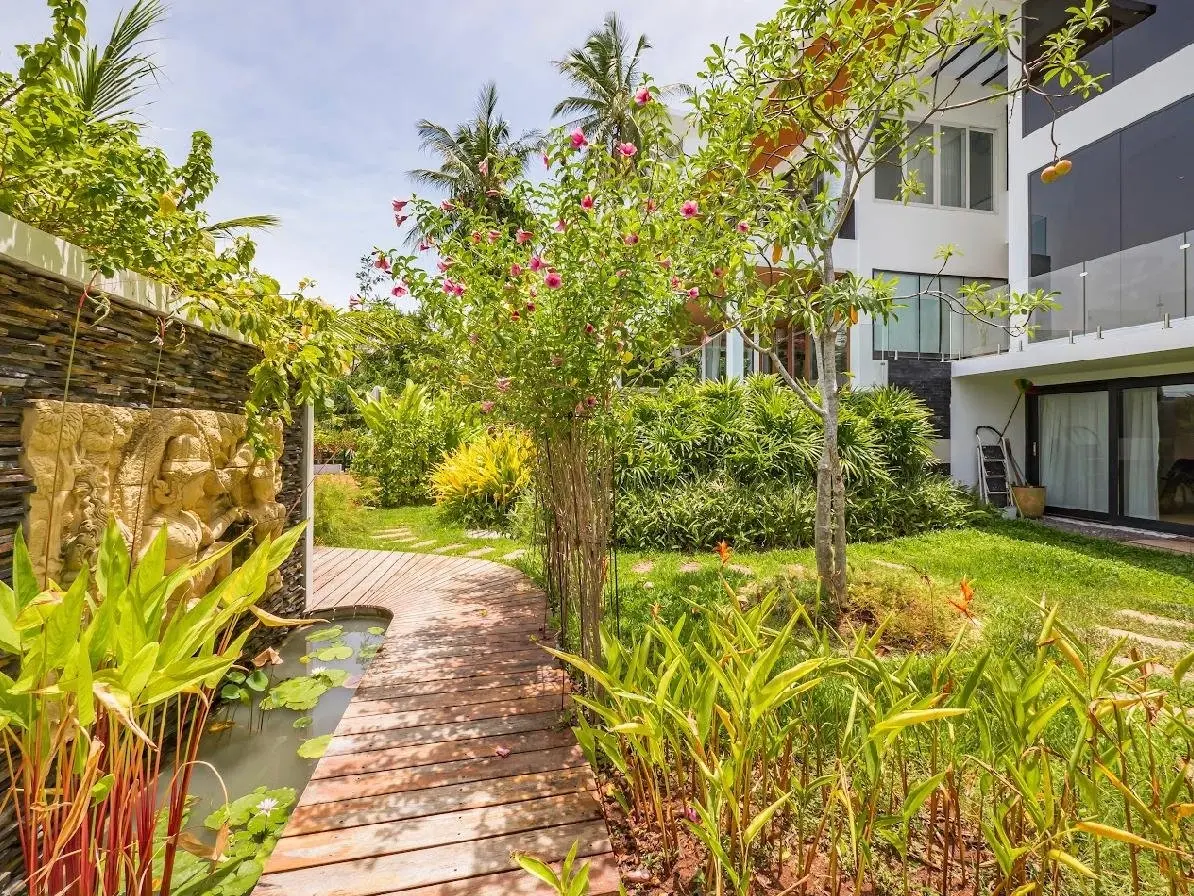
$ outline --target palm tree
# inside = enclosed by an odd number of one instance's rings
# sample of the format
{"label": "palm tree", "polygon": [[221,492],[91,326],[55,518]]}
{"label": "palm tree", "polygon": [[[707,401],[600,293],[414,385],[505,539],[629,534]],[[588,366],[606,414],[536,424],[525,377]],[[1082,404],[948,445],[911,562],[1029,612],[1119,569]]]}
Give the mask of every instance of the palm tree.
{"label": "palm tree", "polygon": [[[609,12],[601,27],[591,32],[583,47],[573,49],[565,59],[555,63],[556,67],[572,84],[578,93],[559,102],[553,112],[553,117],[570,117],[566,127],[583,129],[592,142],[607,145],[611,150],[625,141],[642,146],[644,138],[633,113],[635,94],[643,84],[642,57],[652,46],[645,34],[633,41],[616,13]],[[664,97],[684,92],[685,87],[665,87],[661,92]]]}
{"label": "palm tree", "polygon": [[531,157],[542,144],[542,134],[530,130],[513,139],[509,123],[497,112],[498,96],[495,82],[485,83],[478,94],[473,118],[452,130],[425,119],[417,124],[422,150],[437,155],[441,163],[437,169],[416,169],[407,173],[412,180],[439,189],[454,203],[484,210],[499,220],[508,220],[513,210],[503,188],[515,176],[523,170]]}
{"label": "palm tree", "polygon": [[135,0],[132,6],[118,16],[108,40],[102,50],[94,45],[87,46],[79,58],[69,64],[66,75],[66,87],[79,98],[83,108],[93,121],[105,121],[132,114],[134,103],[149,86],[157,81],[158,66],[150,55],[144,51],[145,45],[153,40],[148,33],[165,19],[166,9],[161,0]]}

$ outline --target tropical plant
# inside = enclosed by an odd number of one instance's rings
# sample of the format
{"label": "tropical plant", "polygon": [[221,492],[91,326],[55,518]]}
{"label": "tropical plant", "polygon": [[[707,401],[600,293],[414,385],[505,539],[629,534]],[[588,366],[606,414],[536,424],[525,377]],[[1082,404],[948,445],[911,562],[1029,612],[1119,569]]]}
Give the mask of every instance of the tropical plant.
{"label": "tropical plant", "polygon": [[544,883],[558,896],[588,896],[590,864],[586,862],[576,865],[579,841],[575,841],[569,850],[558,873],[549,865],[536,857],[523,853],[515,853],[513,857],[522,869]]}
{"label": "tropical plant", "polygon": [[350,394],[367,428],[366,434],[359,440],[354,458],[354,470],[375,482],[378,501],[384,506],[392,507],[425,502],[431,497],[431,475],[436,466],[449,454],[460,446],[475,429],[475,409],[457,402],[445,391],[432,396],[426,387],[409,380],[397,396],[381,388],[374,397],[362,398],[350,389]]}
{"label": "tropical plant", "polygon": [[[210,136],[199,130],[192,135],[190,152],[181,165],[173,165],[160,149],[143,143],[140,123],[122,114],[151,76],[154,63],[142,50],[145,32],[162,14],[158,2],[138,2],[118,23],[107,49],[82,51],[87,11],[80,0],[48,0],[53,13],[53,32],[39,44],[16,48],[21,65],[16,75],[0,72],[0,211],[85,249],[96,279],[126,270],[143,274],[167,286],[182,316],[236,330],[263,353],[253,372],[249,425],[258,450],[267,451],[269,423],[290,418],[292,407],[323,396],[351,365],[357,353],[388,335],[382,323],[367,315],[340,312],[305,294],[311,283],[302,283],[296,292],[284,293],[279,283],[254,268],[255,244],[242,234],[219,246],[215,237],[273,221],[265,215],[211,223],[203,207],[216,183]],[[89,285],[81,294],[79,313],[90,303],[102,306],[106,299]],[[175,328],[163,322],[159,346],[164,351],[175,338]]]}
{"label": "tropical plant", "polygon": [[705,860],[700,892],[746,894],[784,879],[795,882],[793,893],[843,892],[1043,894],[1190,893],[1194,790],[1189,774],[1194,733],[1183,684],[1194,662],[1192,653],[1172,668],[1173,689],[1162,689],[1144,659],[1122,660],[1123,642],[1094,652],[1052,612],[1044,613],[1032,655],[977,653],[964,649],[965,630],[937,656],[886,657],[881,641],[886,620],[838,635],[817,626],[803,607],[767,593],[750,599],[725,586],[727,600],[717,606],[692,606],[671,625],[656,618],[626,642],[607,632],[603,666],[566,653],[557,654],[594,686],[578,697],[577,737],[589,760],[606,771],[605,791],[661,850],[661,878],[674,878],[679,888],[697,888],[691,877],[679,878],[678,858],[696,848]]}
{"label": "tropical plant", "polygon": [[[625,396],[619,407],[617,434],[618,543],[636,549],[708,549],[723,540],[740,547],[783,547],[811,545],[814,541],[816,468],[824,437],[821,423],[792,390],[775,377],[762,375],[731,382],[672,382],[653,392],[636,392]],[[842,393],[841,452],[847,496],[847,531],[853,541],[879,540],[940,528],[963,525],[975,518],[975,502],[949,479],[935,474],[934,430],[928,408],[910,392],[894,388]]]}
{"label": "tropical plant", "polygon": [[506,191],[509,184],[525,167],[541,144],[541,134],[530,130],[514,138],[509,124],[498,111],[498,94],[496,84],[491,81],[483,85],[478,94],[472,119],[452,129],[425,119],[418,122],[417,129],[421,149],[438,157],[440,167],[433,169],[416,169],[407,173],[413,180],[443,194],[449,202],[475,210],[495,220],[508,221],[517,213],[517,206],[511,203]]}
{"label": "tropical plant", "polygon": [[[565,58],[556,63],[556,67],[568,80],[577,93],[560,101],[553,110],[553,117],[570,117],[564,128],[581,129],[594,142],[605,147],[612,153],[626,143],[642,147],[648,138],[633,111],[639,91],[649,89],[643,78],[642,62],[644,55],[652,46],[645,34],[633,40],[615,12],[609,12],[601,26],[590,34],[582,47],[571,50]],[[666,88],[659,91],[663,100],[682,92],[681,88]],[[675,142],[669,133],[668,146]]]}
{"label": "tropical plant", "polygon": [[495,432],[485,432],[447,455],[431,476],[431,491],[437,505],[449,518],[471,526],[505,526],[514,505],[530,485],[534,464],[533,444],[526,434],[515,430],[505,429]]}
{"label": "tropical plant", "polygon": [[[12,588],[0,581],[0,646],[16,659],[11,674],[0,674],[0,735],[14,784],[7,796],[17,820],[29,896],[77,896],[170,893],[191,775],[214,692],[235,664],[253,628],[242,623],[249,613],[267,625],[292,625],[257,608],[271,574],[287,558],[302,533],[301,526],[257,547],[248,559],[205,594],[183,600],[188,584],[220,564],[234,548],[232,544],[198,562],[166,572],[167,539],[164,529],[135,561],[114,522],[105,531],[93,571],[83,571],[68,588],[40,588],[19,529],[16,537]],[[164,768],[175,769],[164,789],[158,786]],[[160,824],[165,837],[159,845],[156,834]],[[169,747],[169,731],[178,732]]]}
{"label": "tropical plant", "polygon": [[136,0],[132,5],[118,15],[108,39],[102,49],[94,45],[87,46],[79,58],[66,67],[66,86],[78,99],[81,107],[91,121],[104,121],[132,115],[136,101],[151,84],[156,84],[159,70],[152,56],[143,51],[150,39],[149,32],[165,19],[166,9],[161,0]]}
{"label": "tropical plant", "polygon": [[[984,88],[983,101],[1007,100],[1031,91],[1061,88],[1089,93],[1098,85],[1081,60],[1084,39],[1106,27],[1102,2],[1087,0],[1070,8],[1071,19],[1051,36],[1039,58],[1019,59],[1021,3],[951,0],[925,5],[921,0],[827,3],[822,0],[786,0],[775,16],[743,36],[736,50],[716,46],[706,62],[706,79],[693,100],[701,141],[692,176],[704,186],[704,211],[709,221],[740,222],[736,237],[727,239],[717,271],[706,275],[701,294],[714,318],[728,327],[740,327],[749,347],[764,354],[821,423],[824,434],[818,465],[815,537],[821,586],[841,597],[846,589],[846,497],[841,444],[842,377],[838,367],[838,341],[863,315],[884,320],[899,303],[892,282],[836,269],[832,252],[863,180],[881,166],[897,164],[930,150],[932,141],[913,138],[917,128],[978,102],[941,72],[939,62],[972,47],[1009,58],[1007,85]],[[998,293],[976,283],[958,299],[942,294],[942,300],[982,321],[1021,320],[1051,302],[1043,290],[1030,295]],[[767,335],[780,319],[808,332],[816,357],[816,391],[799,382]],[[924,190],[911,173],[901,186],[905,198]],[[938,252],[943,268],[957,251],[947,245]]]}
{"label": "tropical plant", "polygon": [[352,474],[324,474],[314,477],[314,491],[313,533],[316,544],[344,546],[353,539],[367,535],[367,529],[360,517],[360,512],[366,502],[372,500],[374,490],[369,486],[365,486]]}
{"label": "tropical plant", "polygon": [[[448,366],[456,372],[455,393],[479,401],[484,412],[525,430],[535,442],[536,488],[544,517],[546,579],[566,632],[579,634],[588,657],[599,651],[598,623],[602,610],[610,520],[609,410],[620,382],[656,365],[680,325],[690,288],[673,269],[674,260],[700,242],[694,205],[682,192],[677,167],[652,141],[643,150],[651,164],[634,165],[639,149],[628,145],[616,155],[588,150],[585,134],[556,132],[548,145],[549,177],[544,182],[515,177],[521,164],[513,160],[490,174],[510,179],[509,199],[523,211],[518,225],[473,208],[412,200],[418,230],[434,242],[442,275],[434,276],[414,257],[379,252],[378,263],[418,300],[448,348]],[[671,126],[665,109],[653,101],[635,107],[643,130],[663,134]]]}

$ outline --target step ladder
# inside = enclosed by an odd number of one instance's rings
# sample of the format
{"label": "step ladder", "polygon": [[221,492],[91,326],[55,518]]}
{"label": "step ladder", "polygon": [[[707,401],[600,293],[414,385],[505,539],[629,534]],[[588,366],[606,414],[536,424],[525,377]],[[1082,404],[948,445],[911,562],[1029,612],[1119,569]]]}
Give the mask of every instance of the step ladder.
{"label": "step ladder", "polygon": [[976,427],[977,453],[979,473],[980,498],[985,502],[999,508],[1007,508],[1010,504],[1010,486],[1012,473],[1007,442],[1002,433],[990,426]]}

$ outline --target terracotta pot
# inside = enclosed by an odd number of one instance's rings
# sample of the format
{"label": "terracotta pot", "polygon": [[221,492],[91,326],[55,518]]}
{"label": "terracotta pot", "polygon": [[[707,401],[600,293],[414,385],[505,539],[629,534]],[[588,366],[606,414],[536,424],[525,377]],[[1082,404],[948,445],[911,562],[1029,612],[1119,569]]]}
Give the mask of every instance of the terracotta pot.
{"label": "terracotta pot", "polygon": [[1039,519],[1044,516],[1046,503],[1046,491],[1045,487],[1021,486],[1013,486],[1011,490],[1014,502],[1021,517],[1028,519]]}

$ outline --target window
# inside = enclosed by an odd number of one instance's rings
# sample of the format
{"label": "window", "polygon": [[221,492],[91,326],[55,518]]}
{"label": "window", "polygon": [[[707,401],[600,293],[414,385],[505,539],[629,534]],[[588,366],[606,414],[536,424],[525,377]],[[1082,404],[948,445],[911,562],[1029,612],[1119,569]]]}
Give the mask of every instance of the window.
{"label": "window", "polygon": [[[1110,20],[1110,27],[1101,32],[1083,35],[1085,46],[1080,56],[1092,75],[1101,76],[1101,92],[1105,92],[1194,42],[1194,15],[1190,15],[1190,0],[1110,0],[1103,13]],[[1039,57],[1047,37],[1063,27],[1070,15],[1067,10],[1074,5],[1073,0],[1029,0],[1024,6],[1024,31],[1030,59]],[[1045,126],[1057,115],[1061,115],[1087,101],[1077,94],[1062,93],[1051,102],[1035,93],[1026,94],[1022,105],[1025,135]],[[1050,94],[1060,93],[1055,82],[1046,86]]]}
{"label": "window", "polygon": [[[923,188],[923,193],[908,196],[909,203],[986,211],[995,211],[995,141],[993,132],[963,127],[925,124],[910,131],[906,140],[904,153],[890,152],[881,160],[875,170],[875,195],[876,199],[900,201],[900,184],[907,178],[915,179]],[[910,156],[908,151],[923,141],[927,143]]]}
{"label": "window", "polygon": [[875,271],[876,277],[895,281],[895,309],[886,321],[876,318],[873,323],[874,357],[908,356],[931,359],[972,356],[1006,350],[1008,341],[1006,326],[997,322],[986,322],[960,310],[958,302],[950,301],[947,296],[957,297],[963,286],[972,283],[984,283],[993,290],[1006,289],[1007,283],[1002,279],[970,278]]}

